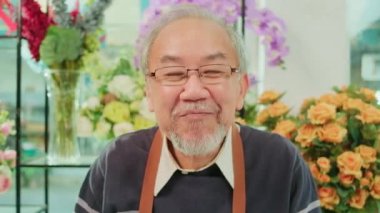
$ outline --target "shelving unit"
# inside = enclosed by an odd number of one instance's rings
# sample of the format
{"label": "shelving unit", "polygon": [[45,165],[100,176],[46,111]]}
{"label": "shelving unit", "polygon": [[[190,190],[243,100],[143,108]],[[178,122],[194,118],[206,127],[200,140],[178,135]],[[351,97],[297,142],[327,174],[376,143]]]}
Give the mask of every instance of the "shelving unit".
{"label": "shelving unit", "polygon": [[[21,213],[36,213],[49,212],[49,170],[59,168],[88,168],[96,157],[83,157],[75,164],[52,164],[48,162],[46,156],[48,153],[49,129],[48,120],[49,122],[49,109],[47,91],[45,84],[44,123],[44,131],[42,135],[44,139],[44,146],[43,148],[44,156],[34,159],[22,160],[22,137],[30,134],[22,130],[24,130],[21,124],[21,116],[23,103],[22,102],[22,78],[23,72],[22,68],[21,47],[22,43],[21,42],[22,37],[21,34],[22,25],[21,20],[21,0],[17,0],[16,5],[17,3],[17,32],[11,35],[0,35],[0,40],[14,40],[16,47],[16,59],[15,63],[16,67],[15,73],[16,77],[15,99],[15,106],[14,110],[15,114],[15,127],[16,131],[15,140],[15,149],[17,152],[17,156],[15,172],[15,180],[13,184],[15,185],[15,200],[14,204],[8,204],[0,205],[0,213]],[[22,197],[21,174],[23,169],[27,169],[30,168],[38,168],[43,170],[43,202],[39,205],[30,205],[22,203]],[[41,133],[35,133],[40,135]]]}

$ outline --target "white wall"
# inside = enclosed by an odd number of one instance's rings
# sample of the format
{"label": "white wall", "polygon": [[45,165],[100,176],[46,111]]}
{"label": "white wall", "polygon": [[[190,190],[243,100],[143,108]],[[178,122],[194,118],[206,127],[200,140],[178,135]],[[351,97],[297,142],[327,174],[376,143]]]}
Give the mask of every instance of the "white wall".
{"label": "white wall", "polygon": [[288,92],[284,98],[284,102],[298,110],[298,108],[304,99],[313,96],[317,97],[331,90],[334,85],[347,85],[349,82],[349,41],[346,24],[346,0],[339,0],[267,0],[267,7],[274,11],[277,15],[283,18],[287,24],[288,30],[286,37],[290,48],[290,53],[286,58],[286,71],[276,68],[267,68],[263,81],[264,89],[272,89]]}

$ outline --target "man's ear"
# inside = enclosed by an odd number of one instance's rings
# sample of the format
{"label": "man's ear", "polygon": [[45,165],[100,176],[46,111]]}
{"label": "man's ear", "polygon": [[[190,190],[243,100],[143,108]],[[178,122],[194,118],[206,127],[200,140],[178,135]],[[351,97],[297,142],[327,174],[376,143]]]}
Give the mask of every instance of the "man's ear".
{"label": "man's ear", "polygon": [[240,88],[240,90],[238,94],[238,98],[236,106],[236,110],[240,110],[242,109],[244,105],[244,101],[246,94],[248,90],[249,84],[249,79],[247,73],[244,73],[240,78],[239,82]]}
{"label": "man's ear", "polygon": [[147,99],[148,107],[149,111],[154,112],[154,107],[152,98],[153,98],[151,94],[151,88],[147,80],[145,82],[145,95]]}

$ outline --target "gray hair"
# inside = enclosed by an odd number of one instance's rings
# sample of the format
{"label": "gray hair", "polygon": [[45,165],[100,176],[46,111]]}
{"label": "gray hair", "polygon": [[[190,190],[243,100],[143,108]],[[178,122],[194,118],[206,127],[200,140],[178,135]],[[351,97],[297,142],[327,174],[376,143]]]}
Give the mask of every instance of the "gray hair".
{"label": "gray hair", "polygon": [[142,45],[140,57],[140,68],[144,73],[148,72],[148,59],[150,54],[150,50],[151,46],[162,29],[170,23],[180,19],[193,17],[212,21],[221,26],[226,32],[231,40],[233,46],[236,51],[238,57],[239,67],[240,72],[246,72],[247,70],[246,60],[244,47],[242,38],[232,27],[228,26],[222,18],[201,7],[197,5],[191,4],[182,4],[180,5],[175,5],[171,6],[166,10],[151,24],[150,29],[147,34],[142,40]]}

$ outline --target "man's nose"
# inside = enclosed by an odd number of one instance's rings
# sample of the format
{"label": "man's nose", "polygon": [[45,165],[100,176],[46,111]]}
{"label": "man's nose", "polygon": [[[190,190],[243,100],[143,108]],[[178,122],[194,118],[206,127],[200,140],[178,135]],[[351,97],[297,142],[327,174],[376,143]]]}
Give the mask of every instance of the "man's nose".
{"label": "man's nose", "polygon": [[188,73],[188,77],[187,81],[184,85],[184,88],[180,95],[180,99],[186,101],[197,101],[205,99],[209,96],[209,92],[207,88],[201,81],[200,77],[199,76],[199,72],[195,70],[196,71],[189,71]]}

